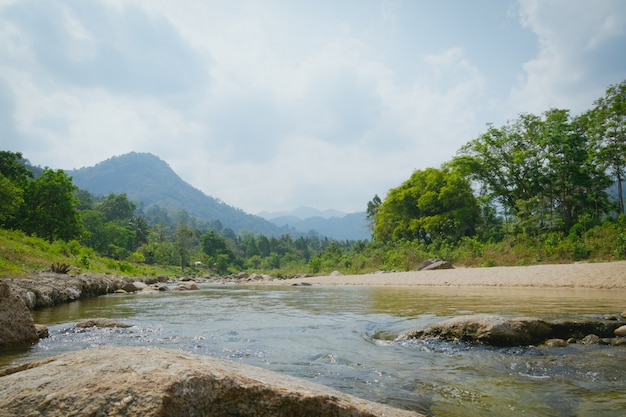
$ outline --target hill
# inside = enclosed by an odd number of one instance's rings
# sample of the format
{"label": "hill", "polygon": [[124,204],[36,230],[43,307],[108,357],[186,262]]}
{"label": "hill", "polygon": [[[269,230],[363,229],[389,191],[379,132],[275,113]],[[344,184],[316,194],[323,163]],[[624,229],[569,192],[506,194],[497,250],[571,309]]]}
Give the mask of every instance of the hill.
{"label": "hill", "polygon": [[277,236],[285,232],[274,224],[258,216],[248,214],[200,191],[182,180],[165,161],[152,154],[131,152],[127,154],[110,158],[91,167],[86,167],[75,170],[65,170],[72,177],[75,185],[96,195],[102,195],[126,193],[129,199],[143,203],[145,209],[154,206],[165,208],[169,211],[184,211],[202,221],[219,220],[224,227],[231,228],[237,233],[244,231],[271,236]]}

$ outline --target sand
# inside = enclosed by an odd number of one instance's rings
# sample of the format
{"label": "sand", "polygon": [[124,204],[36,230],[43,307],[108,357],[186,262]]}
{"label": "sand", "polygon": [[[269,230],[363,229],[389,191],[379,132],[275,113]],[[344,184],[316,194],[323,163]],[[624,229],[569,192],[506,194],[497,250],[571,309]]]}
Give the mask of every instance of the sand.
{"label": "sand", "polygon": [[265,283],[271,285],[290,285],[306,283],[313,285],[345,285],[389,286],[460,287],[521,287],[544,288],[579,288],[602,289],[626,289],[626,261],[615,262],[560,264],[504,267],[474,268],[459,268],[444,270],[378,273],[357,275],[340,275],[320,276],[279,280],[273,280]]}

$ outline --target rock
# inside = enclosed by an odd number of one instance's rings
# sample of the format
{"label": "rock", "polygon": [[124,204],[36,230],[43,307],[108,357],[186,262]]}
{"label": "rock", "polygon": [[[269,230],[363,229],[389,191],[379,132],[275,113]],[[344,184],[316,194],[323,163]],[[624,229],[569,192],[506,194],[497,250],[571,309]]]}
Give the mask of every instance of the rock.
{"label": "rock", "polygon": [[418,271],[427,270],[450,269],[454,269],[452,264],[448,261],[443,260],[435,258],[431,258],[424,261],[418,266]]}
{"label": "rock", "polygon": [[194,282],[190,281],[191,282],[185,282],[177,284],[175,287],[171,288],[172,290],[179,291],[193,290],[197,290],[199,289],[198,285]]}
{"label": "rock", "polygon": [[422,337],[434,337],[444,340],[458,340],[478,342],[496,346],[515,346],[541,343],[550,333],[551,329],[547,322],[534,318],[521,318],[509,319],[492,315],[481,314],[477,315],[463,316],[450,319],[433,325],[424,330]]}
{"label": "rock", "polygon": [[566,319],[562,320],[556,320],[549,323],[552,329],[550,337],[555,338],[567,338],[572,337],[580,339],[589,334],[595,334],[601,337],[613,337],[614,330],[620,326],[619,322],[612,320],[580,319]]}
{"label": "rock", "polygon": [[600,343],[601,339],[598,335],[593,334],[589,334],[582,339],[580,343],[585,345],[598,344]]}
{"label": "rock", "polygon": [[91,318],[93,319],[88,319],[80,321],[81,322],[76,323],[75,327],[82,328],[98,327],[101,328],[124,328],[133,327],[130,325],[124,324],[116,320],[107,318]]}
{"label": "rock", "polygon": [[137,290],[142,290],[148,287],[149,286],[145,283],[140,281],[135,281],[131,284],[133,284]]}
{"label": "rock", "polygon": [[128,292],[126,290],[122,289],[119,289],[114,291],[115,294],[127,294]]}
{"label": "rock", "polygon": [[623,325],[614,330],[614,335],[620,337],[626,337],[626,325]]}
{"label": "rock", "polygon": [[29,346],[39,340],[33,320],[27,307],[23,300],[17,294],[13,293],[8,284],[0,279],[0,348],[19,347]]}
{"label": "rock", "polygon": [[342,276],[344,275],[340,272],[336,270],[335,270],[330,273],[330,276]]}
{"label": "rock", "polygon": [[230,416],[251,417],[255,416],[344,417],[379,416],[396,417],[421,416],[418,413],[368,401],[307,381],[246,365],[179,351],[156,348],[98,348],[71,352],[47,359],[0,370],[0,409],[4,415],[27,416],[63,415],[68,416],[134,416],[153,417],[204,416],[223,417]]}
{"label": "rock", "polygon": [[39,339],[42,339],[47,338],[50,336],[48,327],[44,325],[36,324],[35,323],[35,328]]}
{"label": "rock", "polygon": [[135,286],[134,283],[130,283],[130,282],[125,284],[120,288],[123,290],[127,292],[127,293],[131,293],[139,291],[140,289]]}
{"label": "rock", "polygon": [[611,345],[616,346],[626,346],[626,337],[619,337],[611,339]]}
{"label": "rock", "polygon": [[568,343],[566,340],[560,339],[549,339],[544,342],[544,344],[545,346],[550,347],[564,347],[568,345]]}

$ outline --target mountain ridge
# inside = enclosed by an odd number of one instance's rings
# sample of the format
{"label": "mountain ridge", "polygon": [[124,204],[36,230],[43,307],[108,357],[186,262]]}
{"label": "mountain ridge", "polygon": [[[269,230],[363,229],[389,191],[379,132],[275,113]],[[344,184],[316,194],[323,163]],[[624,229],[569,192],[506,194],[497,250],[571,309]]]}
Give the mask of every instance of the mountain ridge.
{"label": "mountain ridge", "polygon": [[242,210],[229,205],[219,199],[207,195],[181,179],[165,161],[150,153],[131,152],[126,154],[112,157],[93,166],[64,171],[72,178],[75,185],[97,195],[102,195],[126,193],[129,199],[143,203],[145,207],[158,206],[173,211],[182,210],[202,221],[219,220],[223,226],[238,232],[244,231],[271,236],[276,236],[282,233],[279,227],[261,217],[246,213]]}

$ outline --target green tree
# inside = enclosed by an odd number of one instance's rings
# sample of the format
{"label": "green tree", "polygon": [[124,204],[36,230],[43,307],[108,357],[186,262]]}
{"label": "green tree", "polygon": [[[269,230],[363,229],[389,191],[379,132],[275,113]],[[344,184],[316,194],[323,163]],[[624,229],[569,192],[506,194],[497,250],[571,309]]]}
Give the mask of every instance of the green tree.
{"label": "green tree", "polygon": [[174,240],[176,249],[179,256],[181,269],[184,274],[185,267],[189,259],[189,251],[192,245],[194,236],[193,230],[184,222],[179,222],[174,231]]}
{"label": "green tree", "polygon": [[617,85],[613,85],[608,88],[604,97],[595,101],[595,107],[587,114],[593,122],[593,127],[590,132],[595,140],[595,144],[598,149],[599,162],[612,174],[617,186],[618,200],[618,214],[625,214],[623,188],[626,174],[626,80]]}
{"label": "green tree", "polygon": [[417,241],[426,244],[443,241],[457,242],[461,237],[473,235],[480,216],[479,207],[468,182],[455,170],[428,168],[429,169],[415,171],[410,178],[400,186],[390,190],[375,216],[374,239],[385,242],[401,240]]}
{"label": "green tree", "polygon": [[46,238],[51,242],[57,239],[69,240],[79,237],[83,231],[79,213],[76,209],[78,201],[74,194],[77,189],[70,178],[61,170],[45,169],[40,177],[30,182],[25,190],[24,199],[24,230],[29,233],[34,233],[41,237]]}
{"label": "green tree", "polygon": [[33,178],[33,173],[25,166],[23,157],[21,152],[0,151],[0,174],[20,186],[24,187],[28,181]]}
{"label": "green tree", "polygon": [[135,202],[130,201],[125,193],[117,194],[110,193],[97,207],[97,210],[101,211],[105,216],[105,221],[120,221],[124,223],[128,222],[133,215],[136,208]]}

